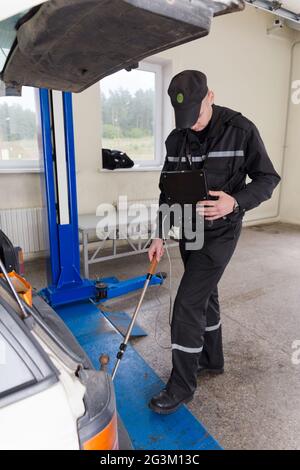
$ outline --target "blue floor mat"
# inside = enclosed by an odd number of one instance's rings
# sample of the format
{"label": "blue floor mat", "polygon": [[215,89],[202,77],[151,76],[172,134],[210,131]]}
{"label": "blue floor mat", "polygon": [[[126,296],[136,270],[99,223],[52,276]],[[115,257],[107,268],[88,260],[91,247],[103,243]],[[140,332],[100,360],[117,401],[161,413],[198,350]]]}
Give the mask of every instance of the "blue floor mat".
{"label": "blue floor mat", "polygon": [[[184,405],[174,414],[165,416],[154,413],[148,407],[148,400],[165,385],[134,348],[129,345],[120,365],[114,382],[116,393],[118,411],[130,436],[135,449],[152,450],[221,450],[220,446]],[[88,355],[96,368],[99,368],[99,356],[103,353],[109,354],[110,358],[109,371],[112,370],[122,337],[119,333],[109,322],[97,307],[92,302],[81,302],[65,306],[57,307],[56,311],[65,322]]]}
{"label": "blue floor mat", "polygon": [[[103,314],[121,334],[125,337],[131,320],[131,317],[125,312],[111,312],[103,311]],[[137,337],[147,336],[147,335],[146,331],[139,326],[138,323],[135,323],[132,330],[130,338]]]}

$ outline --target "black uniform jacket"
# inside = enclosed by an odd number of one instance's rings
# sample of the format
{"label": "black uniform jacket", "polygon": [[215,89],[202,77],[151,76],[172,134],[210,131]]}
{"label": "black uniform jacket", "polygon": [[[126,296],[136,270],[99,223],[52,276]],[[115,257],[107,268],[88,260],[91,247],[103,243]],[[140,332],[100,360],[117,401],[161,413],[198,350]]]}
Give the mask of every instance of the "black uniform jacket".
{"label": "black uniform jacket", "polygon": [[[162,171],[173,171],[179,168],[179,156],[185,138],[188,145],[190,157],[182,156],[180,163],[180,169],[189,169],[191,164],[195,168],[205,168],[209,190],[224,191],[231,195],[237,200],[240,209],[238,214],[229,214],[226,218],[233,219],[242,218],[246,211],[254,208],[271,197],[274,189],[280,181],[280,177],[275,170],[256,126],[248,119],[240,113],[223,106],[213,105],[213,114],[205,137],[201,143],[196,132],[189,129],[176,129],[171,132],[165,141],[167,153]],[[161,191],[159,201],[160,205],[167,202],[163,190],[161,177],[159,186]],[[246,183],[247,174],[251,180],[247,185]]]}

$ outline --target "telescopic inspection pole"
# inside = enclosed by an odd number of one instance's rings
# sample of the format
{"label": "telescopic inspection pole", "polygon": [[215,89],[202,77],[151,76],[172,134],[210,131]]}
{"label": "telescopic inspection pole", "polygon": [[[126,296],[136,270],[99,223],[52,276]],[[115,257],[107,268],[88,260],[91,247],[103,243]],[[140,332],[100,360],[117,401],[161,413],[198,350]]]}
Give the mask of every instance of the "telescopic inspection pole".
{"label": "telescopic inspection pole", "polygon": [[150,264],[146,279],[140,298],[133,315],[123,342],[120,345],[119,350],[117,354],[117,360],[112,373],[112,380],[114,380],[117,371],[121,360],[126,350],[127,345],[131,335],[132,330],[140,309],[146,292],[151,279],[155,272],[158,264],[156,257],[154,256]]}

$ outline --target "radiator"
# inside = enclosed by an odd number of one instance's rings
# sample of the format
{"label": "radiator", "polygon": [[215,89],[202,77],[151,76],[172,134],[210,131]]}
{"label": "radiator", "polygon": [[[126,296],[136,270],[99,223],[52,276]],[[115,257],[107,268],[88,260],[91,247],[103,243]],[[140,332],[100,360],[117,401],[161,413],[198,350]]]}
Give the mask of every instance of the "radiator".
{"label": "radiator", "polygon": [[8,209],[0,210],[0,228],[10,239],[15,246],[20,246],[25,254],[29,254],[33,253],[42,252],[47,249],[46,220],[46,215],[45,208],[26,208],[24,209]]}

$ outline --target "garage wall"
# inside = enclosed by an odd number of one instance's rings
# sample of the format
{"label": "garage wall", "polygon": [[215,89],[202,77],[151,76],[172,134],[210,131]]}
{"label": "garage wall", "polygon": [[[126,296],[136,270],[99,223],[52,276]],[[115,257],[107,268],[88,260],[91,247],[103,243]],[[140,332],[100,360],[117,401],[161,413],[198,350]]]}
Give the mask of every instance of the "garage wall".
{"label": "garage wall", "polygon": [[[290,93],[289,102],[290,102],[289,111],[286,148],[283,176],[282,194],[280,209],[280,217],[282,221],[300,224],[300,211],[299,207],[300,197],[300,182],[299,184],[300,171],[300,113],[300,43],[294,45],[293,54],[293,61],[292,78],[291,82],[299,81],[297,89],[290,89]],[[292,95],[296,92],[297,103],[292,100]]]}
{"label": "garage wall", "polygon": [[[216,103],[238,110],[255,122],[260,130],[268,150],[277,170],[281,173],[285,123],[287,111],[287,105],[290,56],[290,49],[292,42],[292,32],[280,32],[280,37],[266,35],[266,30],[272,23],[274,16],[248,6],[244,12],[221,17],[215,19],[209,36],[158,55],[160,59],[172,64],[168,79],[175,73],[188,68],[202,69],[208,76],[210,87],[215,91]],[[101,124],[100,117],[100,93],[98,84],[80,95],[74,95],[74,107],[76,138],[78,178],[78,193],[79,209],[81,213],[94,212],[100,202],[110,202],[116,200],[119,194],[127,194],[129,199],[152,198],[158,194],[157,185],[159,176],[158,172],[100,173]],[[247,214],[247,218],[251,220],[275,217],[278,211],[280,191],[276,190],[275,198]]]}
{"label": "garage wall", "polygon": [[29,173],[24,174],[20,173],[0,173],[0,209],[20,208],[39,207],[43,207],[43,200],[41,188],[41,174]]}

